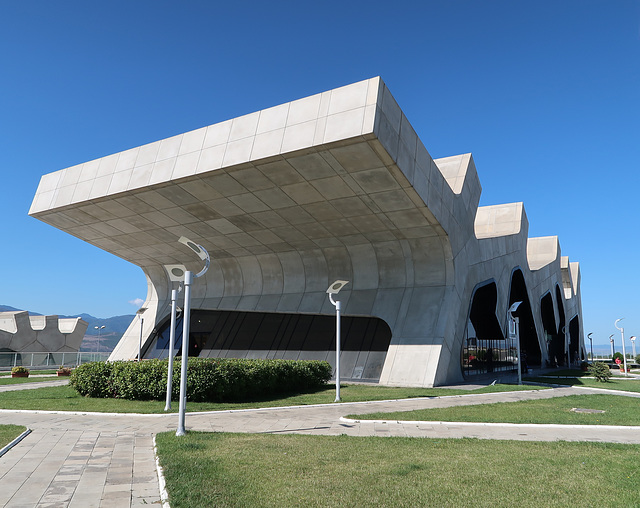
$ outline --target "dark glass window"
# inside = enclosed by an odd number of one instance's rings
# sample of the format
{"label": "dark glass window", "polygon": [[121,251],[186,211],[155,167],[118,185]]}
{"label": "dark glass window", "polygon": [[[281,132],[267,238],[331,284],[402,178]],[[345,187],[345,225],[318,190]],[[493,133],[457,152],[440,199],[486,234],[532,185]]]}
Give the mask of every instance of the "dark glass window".
{"label": "dark glass window", "polygon": [[[329,352],[335,351],[335,315],[320,315],[209,310],[193,310],[191,316],[189,356],[292,358],[307,359],[326,358],[333,363],[333,358]],[[345,354],[360,353],[356,355],[358,365],[352,370],[364,379],[375,379],[379,377],[391,339],[391,329],[380,318],[341,316],[341,349]],[[158,325],[156,334],[142,357],[161,358],[168,356],[170,319],[168,317]],[[182,319],[178,318],[176,325],[175,355],[179,355],[182,341]]]}

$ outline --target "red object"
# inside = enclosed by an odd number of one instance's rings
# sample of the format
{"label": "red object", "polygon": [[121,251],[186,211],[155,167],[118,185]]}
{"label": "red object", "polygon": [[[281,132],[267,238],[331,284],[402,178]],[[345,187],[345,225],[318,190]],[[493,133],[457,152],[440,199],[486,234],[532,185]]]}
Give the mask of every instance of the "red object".
{"label": "red object", "polygon": [[622,363],[620,359],[618,358],[616,358],[615,363],[618,364],[618,365]]}

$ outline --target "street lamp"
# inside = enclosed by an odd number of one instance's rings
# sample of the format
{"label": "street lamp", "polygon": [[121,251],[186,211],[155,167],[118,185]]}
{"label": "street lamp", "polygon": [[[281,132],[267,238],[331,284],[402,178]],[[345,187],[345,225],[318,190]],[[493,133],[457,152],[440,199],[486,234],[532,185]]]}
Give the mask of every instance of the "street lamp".
{"label": "street lamp", "polygon": [[519,301],[512,304],[508,311],[509,327],[509,336],[516,339],[517,357],[518,385],[522,385],[521,359],[520,345],[519,328],[519,318],[514,316],[513,313],[516,312],[522,301]]}
{"label": "street lamp", "polygon": [[[170,333],[168,360],[167,385],[165,411],[171,410],[171,402],[174,358],[176,318],[177,308],[176,304],[178,292],[182,291],[182,285],[179,284],[178,289],[172,289],[171,298],[171,310]],[[180,264],[174,265],[165,265],[164,267],[168,275],[171,282],[176,282],[181,283],[184,279],[185,273],[187,271],[185,266]]]}
{"label": "street lamp", "polygon": [[106,326],[107,325],[103,325],[101,326],[95,326],[94,328],[99,331],[98,332],[97,352],[98,354],[99,356],[100,350],[100,344],[101,332]]}
{"label": "street lamp", "polygon": [[617,324],[620,321],[625,318],[620,318],[615,321],[614,326],[621,332],[622,344],[623,357],[624,375],[628,377],[627,368],[627,362],[625,345],[624,336],[624,328],[622,327],[618,327]]}
{"label": "street lamp", "polygon": [[591,358],[592,363],[593,361],[593,354],[592,337],[593,333],[589,333],[588,335],[588,339],[590,342]]}
{"label": "street lamp", "polygon": [[340,402],[340,328],[340,301],[334,301],[333,296],[332,295],[336,294],[350,281],[337,280],[331,285],[330,285],[326,292],[329,296],[329,300],[336,307],[336,377],[335,375],[336,383],[336,395],[335,402]]}
{"label": "street lamp", "polygon": [[[208,253],[205,248],[183,236],[179,238],[178,242],[183,244],[196,253],[205,264],[202,270],[195,274],[188,270],[184,271],[184,287],[185,291],[184,298],[183,325],[182,348],[180,389],[179,402],[179,421],[176,436],[181,436],[185,435],[186,388],[189,345],[190,309],[191,288],[192,279],[202,277],[207,271],[210,264],[210,258]],[[178,276],[177,270],[174,264],[173,275]]]}
{"label": "street lamp", "polygon": [[141,307],[136,313],[140,320],[140,332],[139,337],[138,358],[138,362],[142,361],[141,360],[141,349],[143,330],[143,322],[144,320],[142,316],[143,314],[147,309],[148,308]]}
{"label": "street lamp", "polygon": [[175,340],[176,315],[177,311],[176,301],[178,292],[182,291],[182,285],[177,290],[172,288],[171,297],[171,310],[170,333],[168,360],[167,387],[166,398],[165,411],[171,410],[172,381],[173,375],[174,354]]}
{"label": "street lamp", "polygon": [[570,358],[570,354],[569,350],[568,339],[567,340],[568,335],[566,332],[566,326],[563,326],[561,330],[563,334],[564,338],[565,355],[567,362],[567,367],[571,368]]}
{"label": "street lamp", "polygon": [[614,338],[613,340],[614,335],[613,334],[609,336],[610,343],[611,347],[611,358],[613,361],[613,357],[615,353],[614,346]]}
{"label": "street lamp", "polygon": [[631,335],[630,340],[632,344],[632,351],[634,363],[636,361],[635,359],[637,355],[636,354],[636,348],[635,344],[636,336],[632,336]]}

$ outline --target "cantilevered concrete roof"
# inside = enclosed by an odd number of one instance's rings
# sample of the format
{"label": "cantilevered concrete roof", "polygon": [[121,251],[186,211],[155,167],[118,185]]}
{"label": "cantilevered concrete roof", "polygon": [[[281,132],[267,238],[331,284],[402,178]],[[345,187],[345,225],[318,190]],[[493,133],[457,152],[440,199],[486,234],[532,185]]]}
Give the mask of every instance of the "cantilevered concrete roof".
{"label": "cantilevered concrete roof", "polygon": [[[214,259],[307,249],[357,245],[370,242],[436,235],[441,226],[373,133],[378,108],[392,117],[381,126],[396,135],[392,146],[408,151],[407,156],[421,164],[429,181],[435,180],[430,201],[440,201],[444,179],[425,149],[418,151],[417,138],[381,81],[377,78],[282,105],[122,152],[43,176],[29,214],[142,267],[184,262],[185,250],[174,240],[182,235],[197,239],[210,251]],[[398,147],[401,129],[410,146]]]}
{"label": "cantilevered concrete roof", "polygon": [[[471,153],[433,160],[381,78],[374,78],[144,145],[42,176],[29,214],[143,268],[149,282],[145,318],[145,338],[167,314],[170,282],[162,265],[183,264],[195,272],[201,268],[200,259],[176,240],[183,235],[207,248],[213,259],[208,273],[194,285],[194,308],[269,312],[331,314],[334,310],[324,291],[336,278],[351,281],[341,294],[344,314],[374,316],[386,321],[393,334],[379,381],[388,384],[428,386],[461,380],[460,361],[473,288],[487,280],[496,280],[498,323],[506,322],[512,270],[521,270],[534,302],[559,283],[572,298],[563,308],[580,316],[578,264],[561,267],[558,239],[528,239],[528,224],[522,203],[478,208],[481,188]],[[132,324],[111,358],[133,358],[137,353],[139,330]],[[543,337],[541,317],[534,316],[538,337]]]}

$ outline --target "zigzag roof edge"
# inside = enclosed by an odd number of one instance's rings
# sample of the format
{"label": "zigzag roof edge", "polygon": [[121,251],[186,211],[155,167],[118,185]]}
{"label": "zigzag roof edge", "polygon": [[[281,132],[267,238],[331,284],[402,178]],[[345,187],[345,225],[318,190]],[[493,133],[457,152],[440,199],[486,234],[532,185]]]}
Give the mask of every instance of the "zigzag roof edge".
{"label": "zigzag roof edge", "polygon": [[465,180],[470,164],[472,157],[471,153],[462,154],[437,159],[433,159],[438,169],[451,189],[455,194],[459,194],[462,192]]}
{"label": "zigzag roof edge", "polygon": [[557,260],[560,255],[560,248],[559,241],[557,236],[548,236],[546,237],[540,237],[528,238],[527,243],[527,259],[530,270],[534,271],[542,268]]}
{"label": "zigzag roof edge", "polygon": [[527,233],[529,225],[524,206],[522,202],[511,203],[478,207],[474,223],[474,231],[477,239],[493,238],[519,234],[522,232]]}

